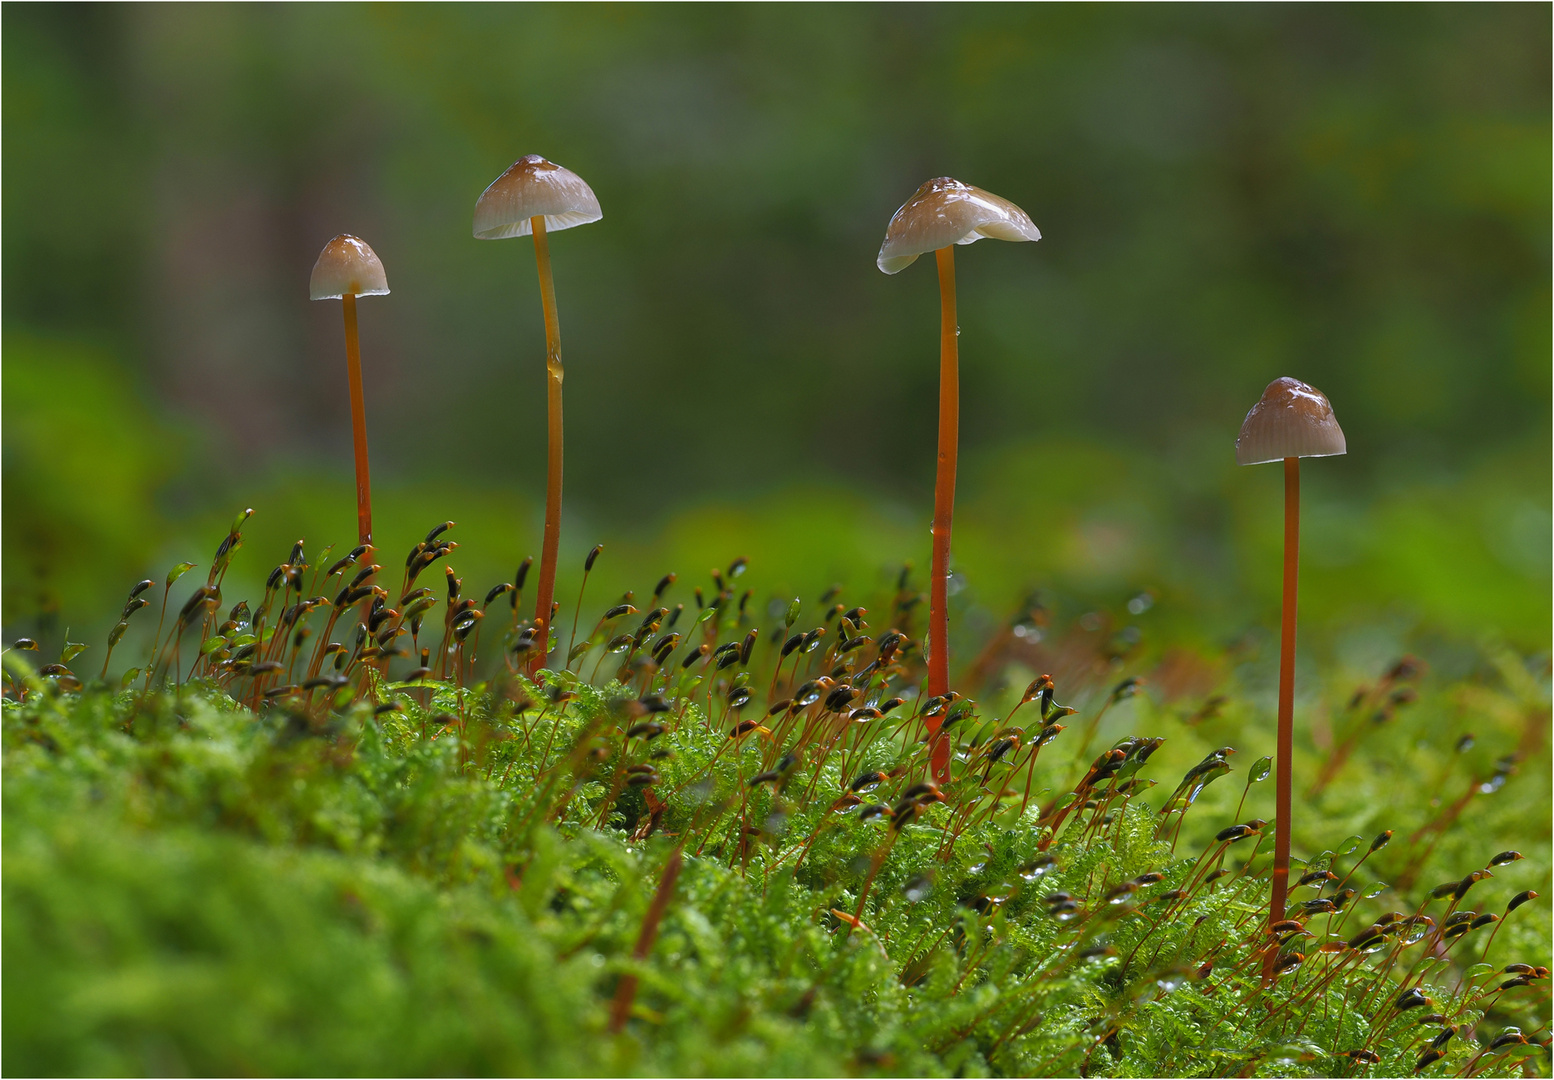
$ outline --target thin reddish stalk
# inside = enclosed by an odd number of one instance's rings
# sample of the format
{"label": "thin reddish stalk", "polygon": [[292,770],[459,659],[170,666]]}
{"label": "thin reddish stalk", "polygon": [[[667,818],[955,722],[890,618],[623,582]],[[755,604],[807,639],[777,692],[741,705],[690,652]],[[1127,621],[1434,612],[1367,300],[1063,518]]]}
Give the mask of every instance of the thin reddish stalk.
{"label": "thin reddish stalk", "polygon": [[[958,380],[958,332],[956,310],[953,246],[936,251],[941,300],[941,358],[938,443],[930,591],[928,679],[928,696],[942,696],[949,692],[948,657],[947,584],[957,460],[959,403]],[[942,718],[927,719],[929,733],[934,738],[931,759],[934,777],[941,784],[949,781],[950,746],[947,739],[937,738]]]}
{"label": "thin reddish stalk", "polygon": [[[646,959],[652,948],[659,926],[671,900],[682,864],[682,848],[677,846],[671,854],[644,919],[633,953],[633,959],[639,962]],[[623,1029],[630,1014],[638,983],[637,975],[628,972],[621,977],[611,1008],[610,1031],[617,1034]]]}
{"label": "thin reddish stalk", "polygon": [[362,384],[355,295],[348,293],[342,296],[355,458],[359,544],[370,543],[372,529],[369,469],[364,400]]}
{"label": "thin reddish stalk", "polygon": [[547,428],[548,434],[546,508],[539,575],[537,588],[534,641],[538,644],[528,663],[531,677],[543,666],[548,656],[559,536],[562,492],[562,389],[563,375],[558,320],[544,218],[536,215],[531,220],[546,333],[547,353]]}
{"label": "thin reddish stalk", "polygon": [[[1276,763],[1275,845],[1269,917],[1269,926],[1285,918],[1289,871],[1292,787],[1293,701],[1296,623],[1299,528],[1299,458],[1284,458],[1285,502],[1284,557]],[[1265,961],[1264,980],[1272,979],[1277,945],[1270,947]]]}

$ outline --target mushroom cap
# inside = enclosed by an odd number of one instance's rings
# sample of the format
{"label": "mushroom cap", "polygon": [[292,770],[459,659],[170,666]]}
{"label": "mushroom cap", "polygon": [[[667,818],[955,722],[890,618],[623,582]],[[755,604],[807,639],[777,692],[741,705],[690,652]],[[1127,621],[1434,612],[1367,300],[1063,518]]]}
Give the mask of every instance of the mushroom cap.
{"label": "mushroom cap", "polygon": [[1237,464],[1248,465],[1276,461],[1291,457],[1315,457],[1346,454],[1346,441],[1328,400],[1320,391],[1294,378],[1281,377],[1268,385],[1262,397],[1247,414],[1236,442]]}
{"label": "mushroom cap", "polygon": [[532,234],[532,217],[543,217],[547,233],[601,220],[602,212],[595,194],[578,175],[537,155],[523,156],[487,187],[477,200],[474,213],[473,234],[477,239],[502,239]]}
{"label": "mushroom cap", "polygon": [[359,296],[385,295],[390,292],[382,263],[368,244],[353,235],[340,234],[327,243],[317,259],[310,278],[310,298],[314,300],[335,299],[348,294]]}
{"label": "mushroom cap", "polygon": [[876,263],[885,274],[896,274],[923,254],[956,244],[969,244],[984,237],[1012,241],[1035,241],[1041,238],[1039,230],[1021,208],[1006,199],[948,177],[940,177],[925,182],[891,219]]}

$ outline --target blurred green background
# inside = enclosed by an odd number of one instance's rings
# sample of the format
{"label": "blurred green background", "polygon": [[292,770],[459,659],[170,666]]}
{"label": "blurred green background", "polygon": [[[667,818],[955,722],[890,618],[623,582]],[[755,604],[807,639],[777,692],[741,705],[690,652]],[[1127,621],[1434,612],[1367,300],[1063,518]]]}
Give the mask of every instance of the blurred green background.
{"label": "blurred green background", "polygon": [[391,560],[435,522],[455,518],[467,593],[504,579],[538,544],[544,461],[543,338],[530,241],[476,242],[469,233],[475,196],[521,153],[544,153],[590,181],[606,216],[551,241],[568,373],[564,602],[588,546],[605,541],[598,596],[748,556],[760,588],[809,593],[837,578],[870,587],[899,559],[927,564],[935,431],[937,294],[931,262],[887,279],[873,263],[888,217],[924,178],[948,173],[1026,207],[1045,239],[961,248],[962,456],[956,538],[962,651],[1036,587],[1067,617],[1150,593],[1157,617],[1209,640],[1268,624],[1277,604],[1280,470],[1235,468],[1231,445],[1243,414],[1274,376],[1297,375],[1327,392],[1348,435],[1349,456],[1306,463],[1304,625],[1339,646],[1360,625],[1547,649],[1550,635],[1550,8],[1546,5],[1308,6],[8,6],[3,19],[4,601],[6,635],[102,634],[130,584],[181,559],[207,562],[234,511],[256,507],[227,595],[253,588],[299,536],[348,548],[355,536],[349,425],[339,305],[307,301],[307,277],[319,247],[342,230],[367,238],[384,261],[393,293],[360,306],[378,536]]}

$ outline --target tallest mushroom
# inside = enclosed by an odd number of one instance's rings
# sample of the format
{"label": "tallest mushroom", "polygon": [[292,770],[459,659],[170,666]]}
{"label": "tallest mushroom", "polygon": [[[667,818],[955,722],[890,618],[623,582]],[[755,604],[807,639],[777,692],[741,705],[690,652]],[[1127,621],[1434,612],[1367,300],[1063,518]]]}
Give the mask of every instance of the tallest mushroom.
{"label": "tallest mushroom", "polygon": [[[1022,208],[998,196],[945,176],[925,182],[891,219],[876,264],[887,275],[897,274],[924,253],[935,252],[938,267],[941,304],[939,424],[931,573],[928,654],[928,695],[939,698],[949,692],[948,658],[947,584],[958,443],[958,341],[953,254],[955,245],[965,245],[986,237],[1018,242],[1040,240],[1040,232]],[[935,778],[942,783],[949,779],[950,746],[945,739],[936,740],[930,757]],[[930,737],[937,737],[941,719],[928,719]]]}
{"label": "tallest mushroom", "polygon": [[547,234],[602,219],[597,197],[578,175],[537,155],[525,155],[488,186],[475,203],[473,233],[476,239],[504,239],[533,234],[546,334],[547,406],[547,472],[545,520],[537,592],[534,637],[538,646],[529,659],[530,674],[537,672],[548,655],[560,521],[562,477],[562,390],[563,374],[558,321],[549,255]]}

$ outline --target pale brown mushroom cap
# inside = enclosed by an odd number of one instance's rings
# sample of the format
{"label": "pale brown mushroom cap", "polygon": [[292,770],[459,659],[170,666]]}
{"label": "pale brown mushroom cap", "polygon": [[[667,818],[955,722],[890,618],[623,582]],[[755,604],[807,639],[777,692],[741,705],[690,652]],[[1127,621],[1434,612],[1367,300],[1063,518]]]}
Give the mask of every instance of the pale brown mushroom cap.
{"label": "pale brown mushroom cap", "polygon": [[927,180],[891,219],[876,263],[885,274],[896,274],[910,264],[920,255],[956,244],[970,244],[983,237],[1012,241],[1037,241],[1042,235],[1029,216],[1017,205],[994,194],[947,177]]}
{"label": "pale brown mushroom cap", "polygon": [[310,277],[310,299],[317,300],[340,298],[347,294],[359,296],[385,295],[390,292],[381,262],[369,245],[355,236],[342,233],[329,241],[319,255]]}
{"label": "pale brown mushroom cap", "polygon": [[1290,377],[1281,377],[1268,385],[1262,397],[1247,414],[1236,442],[1237,464],[1248,465],[1276,461],[1291,457],[1315,457],[1346,454],[1346,441],[1327,398],[1313,387]]}
{"label": "pale brown mushroom cap", "polygon": [[594,192],[578,175],[537,155],[525,155],[486,188],[476,202],[472,234],[478,239],[502,239],[532,234],[532,217],[543,217],[547,233],[601,220],[602,212]]}

